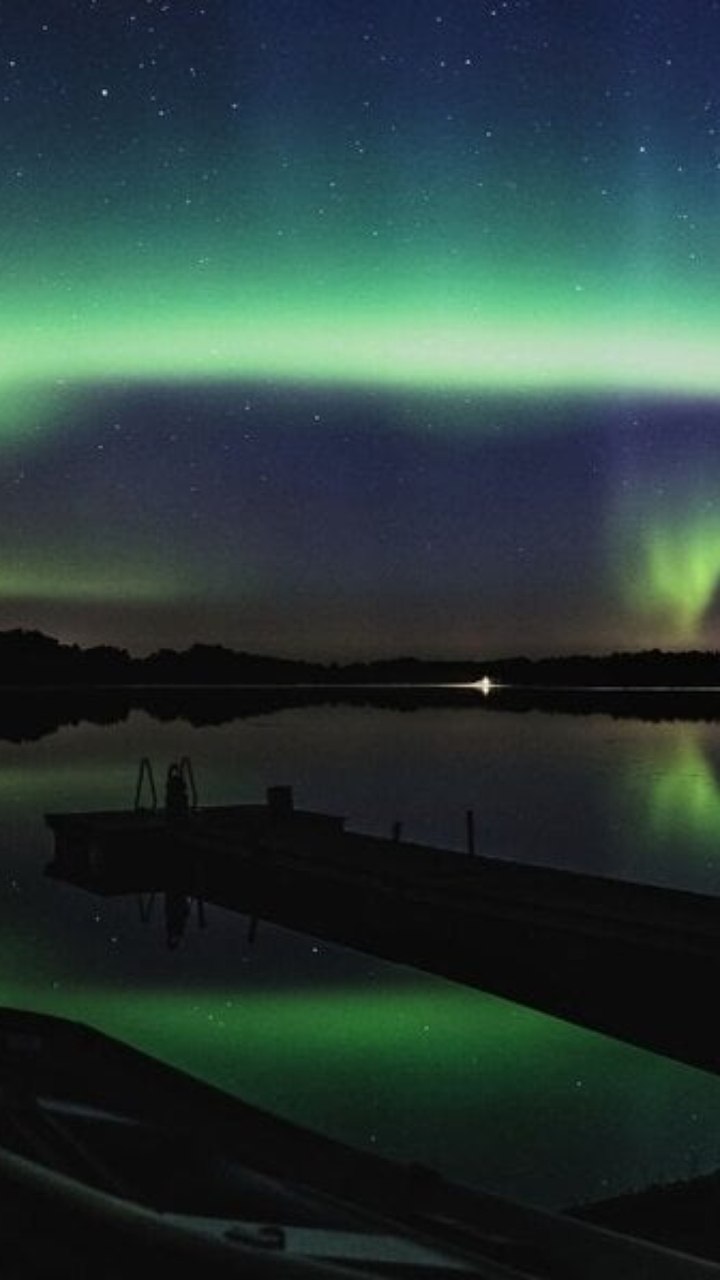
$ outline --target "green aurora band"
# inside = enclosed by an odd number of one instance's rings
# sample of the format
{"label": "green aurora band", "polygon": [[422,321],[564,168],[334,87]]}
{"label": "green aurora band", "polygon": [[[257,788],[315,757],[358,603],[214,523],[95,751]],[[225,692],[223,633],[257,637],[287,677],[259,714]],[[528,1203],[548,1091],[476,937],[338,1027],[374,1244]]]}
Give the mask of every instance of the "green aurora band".
{"label": "green aurora band", "polygon": [[40,563],[4,565],[0,570],[0,599],[22,602],[37,600],[48,601],[116,602],[161,601],[172,599],[191,589],[186,577],[182,580],[167,568],[125,564],[117,561],[117,556],[108,557],[99,552],[97,562],[73,560],[71,554],[58,565]]}
{"label": "green aurora band", "polygon": [[106,384],[267,381],[396,390],[521,396],[631,394],[720,398],[720,368],[717,335],[622,324],[581,326],[554,318],[538,323],[491,318],[461,322],[419,317],[394,318],[386,312],[361,320],[343,310],[340,322],[335,312],[310,311],[293,315],[218,316],[215,311],[204,320],[175,313],[158,323],[132,321],[127,327],[116,322],[69,334],[65,326],[34,334],[23,349],[0,338],[0,405],[4,435],[11,438],[18,430],[52,416],[52,386],[62,384],[74,397]]}
{"label": "green aurora band", "polygon": [[53,244],[63,240],[58,226],[49,244],[29,242],[24,262],[41,262],[45,270],[25,275],[23,288],[6,295],[0,314],[0,440],[70,418],[76,399],[113,384],[266,382],[409,392],[528,398],[630,394],[672,397],[720,398],[720,366],[717,355],[720,320],[716,301],[682,275],[675,279],[654,271],[630,288],[625,274],[604,270],[597,245],[595,263],[556,260],[544,275],[532,264],[532,236],[519,262],[507,244],[501,255],[483,262],[466,226],[460,233],[462,272],[438,239],[406,258],[391,241],[370,254],[358,229],[338,228],[330,250],[323,249],[314,231],[285,251],[254,231],[244,245],[229,227],[218,233],[212,254],[204,255],[190,237],[183,255],[165,227],[146,237],[143,253],[110,224],[101,247],[88,231],[70,260],[54,256]]}
{"label": "green aurora band", "polygon": [[[2,296],[0,300],[0,449],[7,455],[102,420],[115,390],[266,384],[445,399],[437,416],[438,431],[502,436],[579,429],[583,401],[600,397],[720,401],[720,313],[716,284],[720,262],[714,61],[699,74],[694,54],[711,48],[712,16],[677,21],[651,5],[648,25],[586,5],[578,18],[561,12],[561,40],[526,40],[527,31],[555,30],[553,15],[508,5],[489,22],[484,6],[462,5],[451,23],[421,6],[381,6],[367,31],[360,9],[326,30],[322,4],[300,18],[298,6],[268,3],[165,10],[157,33],[118,6],[92,6],[100,43],[88,51],[74,6],[60,6],[39,35],[21,8],[9,21],[8,94]],[[641,564],[613,569],[612,605],[628,586],[631,636],[639,619],[670,615],[678,640],[695,635],[718,578],[711,552],[678,551],[661,520]],[[70,565],[61,588],[37,571],[8,569],[0,582],[1,599],[102,601],[98,571]],[[162,573],[131,581],[120,570],[115,597],[144,602],[182,593]],[[425,412],[410,405],[408,427],[419,432]],[[462,45],[484,50],[485,65],[454,43],[463,30]],[[575,55],[555,62],[555,50],[568,39]],[[493,397],[507,400],[507,413],[484,410]]]}
{"label": "green aurora band", "polygon": [[[716,141],[706,134],[686,168],[677,164],[679,110],[660,110],[650,147],[645,109],[608,90],[599,49],[613,48],[612,67],[643,58],[624,22],[584,15],[573,33],[578,57],[559,72],[546,49],[502,44],[506,22],[526,32],[527,16],[506,14],[490,34],[484,13],[458,18],[471,43],[498,49],[497,83],[470,58],[430,82],[422,78],[446,39],[436,17],[383,7],[360,41],[355,13],[331,35],[348,76],[338,84],[321,7],[300,25],[294,6],[268,4],[201,18],[217,24],[210,62],[204,45],[189,80],[183,57],[162,41],[151,63],[163,86],[146,99],[148,67],[137,55],[137,32],[118,9],[96,17],[108,35],[99,67],[77,43],[72,17],[52,25],[56,41],[41,41],[53,85],[69,85],[71,93],[32,95],[32,109],[8,113],[9,174],[5,198],[5,282],[0,310],[0,410],[4,437],[52,420],[52,397],[112,382],[265,380],[335,386],[522,396],[621,394],[720,397],[720,313],[715,285],[720,246],[716,207]],[[163,21],[182,50],[195,21],[167,13]],[[278,81],[263,51],[297,50]],[[37,35],[20,19],[18,44],[35,60]],[[375,58],[374,39],[403,55],[396,64]],[[704,90],[693,75],[683,93],[702,107]],[[24,87],[25,70],[13,56],[9,81]],[[684,216],[691,179],[698,185],[690,225]],[[533,129],[539,110],[564,128]],[[566,119],[569,102],[578,108],[577,122]]]}
{"label": "green aurora band", "polygon": [[714,599],[720,582],[720,518],[707,510],[696,512],[694,503],[688,497],[685,515],[672,515],[662,519],[655,515],[649,516],[647,524],[636,533],[634,546],[628,536],[621,558],[625,594],[633,611],[672,626],[676,644],[692,643],[701,636],[704,618]]}

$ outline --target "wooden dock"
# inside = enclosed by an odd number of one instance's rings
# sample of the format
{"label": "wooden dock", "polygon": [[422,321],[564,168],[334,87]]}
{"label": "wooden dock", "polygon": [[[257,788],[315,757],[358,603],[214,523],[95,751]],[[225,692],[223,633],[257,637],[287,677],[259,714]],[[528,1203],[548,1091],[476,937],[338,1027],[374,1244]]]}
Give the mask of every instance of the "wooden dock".
{"label": "wooden dock", "polygon": [[720,1040],[710,1002],[720,979],[720,899],[675,890],[515,863],[346,831],[343,819],[295,809],[288,789],[274,788],[267,804],[196,809],[173,819],[160,810],[46,815],[55,837],[55,855],[47,874],[98,893],[181,893],[491,992],[714,1071],[720,1069]]}

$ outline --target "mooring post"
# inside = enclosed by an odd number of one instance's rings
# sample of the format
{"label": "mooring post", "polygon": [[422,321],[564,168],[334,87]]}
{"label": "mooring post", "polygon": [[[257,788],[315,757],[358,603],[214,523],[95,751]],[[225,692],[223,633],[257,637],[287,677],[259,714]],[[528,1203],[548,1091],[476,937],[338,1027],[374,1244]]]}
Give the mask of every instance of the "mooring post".
{"label": "mooring post", "polygon": [[402,823],[399,821],[394,821],[392,829],[392,837],[393,841],[398,842],[401,840],[402,828]]}
{"label": "mooring post", "polygon": [[139,909],[140,918],[142,922],[146,923],[150,921],[152,915],[156,894],[152,891],[147,897],[146,902],[142,893],[138,893],[137,898]]}
{"label": "mooring post", "polygon": [[466,811],[466,827],[467,849],[468,854],[474,855],[475,851],[475,827],[474,812],[471,808]]}

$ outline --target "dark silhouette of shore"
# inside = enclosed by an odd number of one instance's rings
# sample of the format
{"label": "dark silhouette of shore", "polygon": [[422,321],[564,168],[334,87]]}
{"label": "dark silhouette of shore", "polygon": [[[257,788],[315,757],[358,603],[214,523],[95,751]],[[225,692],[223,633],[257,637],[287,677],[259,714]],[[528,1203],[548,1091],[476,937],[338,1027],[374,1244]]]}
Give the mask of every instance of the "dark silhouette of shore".
{"label": "dark silhouette of shore", "polygon": [[222,645],[195,644],[182,651],[162,649],[142,658],[131,656],[126,650],[104,645],[87,648],[65,644],[40,632],[17,629],[0,633],[0,685],[23,686],[121,687],[138,686],[263,686],[328,685],[366,683],[461,683],[476,680],[480,674],[478,661],[429,661],[405,658],[346,664],[311,662],[232,650]]}
{"label": "dark silhouette of shore", "polygon": [[107,645],[84,648],[63,643],[39,631],[18,629],[0,632],[0,685],[19,686],[123,687],[134,686],[279,686],[432,685],[473,683],[485,677],[496,683],[528,688],[628,688],[720,686],[720,654],[714,651],[665,652],[658,650],[591,655],[556,656],[531,659],[524,656],[459,660],[423,659],[409,656],[350,663],[323,663],[236,651],[221,645],[195,644],[184,650],[161,649],[143,658],[131,656],[127,650]]}
{"label": "dark silhouette of shore", "polygon": [[[0,631],[0,741],[35,741],[67,725],[84,722],[101,725],[119,723],[138,709],[161,721],[184,721],[200,728],[294,708],[327,705],[369,706],[407,713],[432,708],[522,713],[539,712],[579,715],[602,714],[616,719],[720,721],[720,659],[716,653],[646,653],[533,660],[521,658],[484,662],[431,662],[410,658],[341,665],[312,663],[236,652],[219,646],[196,645],[183,652],[162,650],[145,658],[132,658],[126,651],[106,646],[87,649],[66,645],[40,632]],[[479,684],[486,675],[492,683],[488,692]]]}
{"label": "dark silhouette of shore", "polygon": [[664,651],[653,649],[635,652],[615,652],[605,655],[576,655],[545,657],[537,659],[522,657],[492,660],[486,663],[487,673],[492,679],[517,686],[530,686],[580,688],[597,687],[627,689],[644,688],[720,687],[720,654],[716,651]]}

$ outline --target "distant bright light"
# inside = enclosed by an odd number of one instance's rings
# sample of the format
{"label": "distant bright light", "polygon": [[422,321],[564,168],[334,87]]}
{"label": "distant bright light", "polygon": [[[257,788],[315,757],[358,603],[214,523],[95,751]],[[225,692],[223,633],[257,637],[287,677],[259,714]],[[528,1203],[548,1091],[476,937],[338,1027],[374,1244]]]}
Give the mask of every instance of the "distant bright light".
{"label": "distant bright light", "polygon": [[493,683],[489,677],[486,676],[474,682],[473,687],[478,689],[486,696],[488,695],[493,687]]}

